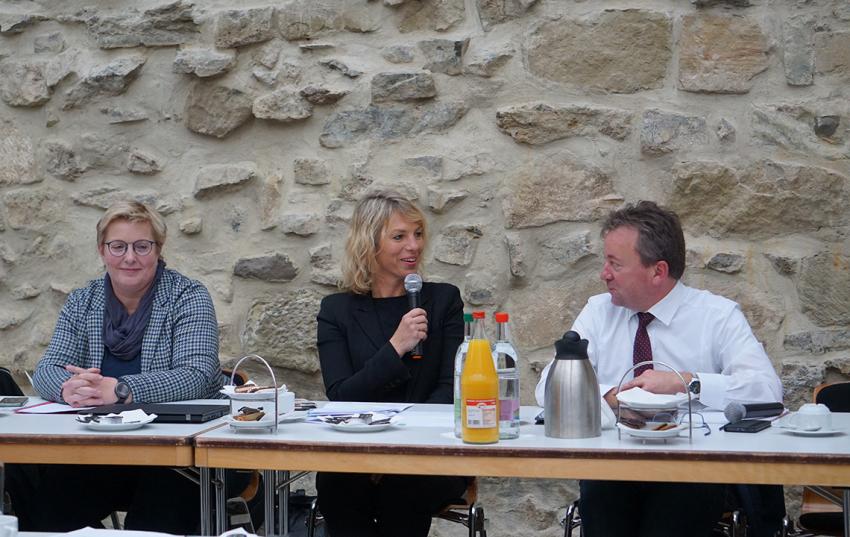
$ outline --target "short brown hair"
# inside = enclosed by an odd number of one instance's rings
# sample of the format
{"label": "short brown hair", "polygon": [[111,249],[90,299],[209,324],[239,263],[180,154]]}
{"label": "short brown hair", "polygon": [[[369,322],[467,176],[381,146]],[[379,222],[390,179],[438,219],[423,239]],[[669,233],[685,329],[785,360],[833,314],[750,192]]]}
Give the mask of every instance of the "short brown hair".
{"label": "short brown hair", "polygon": [[97,233],[97,244],[99,248],[103,242],[106,231],[111,223],[117,220],[125,220],[131,222],[146,222],[150,224],[154,240],[157,244],[160,257],[162,249],[166,239],[167,227],[164,219],[154,208],[147,204],[140,202],[127,200],[113,203],[107,210],[98,222],[96,227]]}
{"label": "short brown hair", "polygon": [[425,215],[415,204],[396,191],[388,190],[377,190],[368,193],[358,201],[353,213],[345,248],[345,256],[342,262],[342,275],[341,288],[357,294],[369,294],[371,290],[372,274],[376,267],[378,250],[381,237],[385,231],[392,215],[397,213],[421,227],[424,247],[427,236]]}
{"label": "short brown hair", "polygon": [[621,227],[630,227],[639,233],[636,248],[644,267],[662,260],[668,264],[670,276],[677,280],[681,278],[685,269],[685,259],[686,253],[684,236],[678,215],[673,211],[660,207],[652,201],[640,201],[635,204],[628,204],[622,208],[611,212],[603,223],[601,235],[605,237],[609,232]]}

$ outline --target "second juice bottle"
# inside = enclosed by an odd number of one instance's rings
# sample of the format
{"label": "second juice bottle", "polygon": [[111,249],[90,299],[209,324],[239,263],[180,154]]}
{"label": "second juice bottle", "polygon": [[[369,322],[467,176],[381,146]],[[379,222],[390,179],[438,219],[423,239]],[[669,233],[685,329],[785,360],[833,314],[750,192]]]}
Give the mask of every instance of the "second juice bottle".
{"label": "second juice bottle", "polygon": [[464,442],[479,444],[499,442],[499,382],[489,343],[484,333],[483,321],[485,313],[477,310],[473,315],[474,321],[471,338],[461,378],[462,410],[462,437]]}

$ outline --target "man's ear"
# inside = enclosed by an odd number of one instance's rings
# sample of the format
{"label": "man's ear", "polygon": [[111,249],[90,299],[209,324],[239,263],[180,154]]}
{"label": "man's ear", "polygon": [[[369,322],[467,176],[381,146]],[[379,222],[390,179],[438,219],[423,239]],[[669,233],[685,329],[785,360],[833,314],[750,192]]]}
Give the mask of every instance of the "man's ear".
{"label": "man's ear", "polygon": [[667,279],[669,275],[669,266],[667,262],[663,260],[656,262],[654,269],[653,279],[659,281],[663,281]]}

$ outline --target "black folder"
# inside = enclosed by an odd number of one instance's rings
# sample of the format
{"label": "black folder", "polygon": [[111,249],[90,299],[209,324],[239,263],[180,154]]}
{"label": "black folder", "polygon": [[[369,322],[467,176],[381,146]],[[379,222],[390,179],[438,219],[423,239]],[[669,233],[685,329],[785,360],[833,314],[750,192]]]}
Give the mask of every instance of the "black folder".
{"label": "black folder", "polygon": [[142,409],[148,414],[156,414],[155,423],[200,423],[209,421],[228,414],[230,409],[230,404],[223,404],[155,403],[130,403],[128,404],[119,404],[105,405],[82,411],[79,413],[86,414],[103,415],[131,410]]}

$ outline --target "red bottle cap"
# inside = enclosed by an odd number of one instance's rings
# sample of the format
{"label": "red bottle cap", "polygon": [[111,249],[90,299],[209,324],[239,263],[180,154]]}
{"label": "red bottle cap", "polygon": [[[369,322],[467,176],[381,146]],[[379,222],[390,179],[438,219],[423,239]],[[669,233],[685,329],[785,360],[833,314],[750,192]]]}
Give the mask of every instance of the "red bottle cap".
{"label": "red bottle cap", "polygon": [[495,314],[495,318],[496,322],[500,323],[504,323],[509,321],[509,317],[508,313],[504,312],[496,312]]}
{"label": "red bottle cap", "polygon": [[486,316],[485,312],[483,311],[473,311],[473,318],[476,319],[484,319]]}

